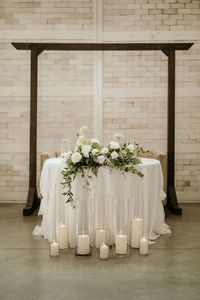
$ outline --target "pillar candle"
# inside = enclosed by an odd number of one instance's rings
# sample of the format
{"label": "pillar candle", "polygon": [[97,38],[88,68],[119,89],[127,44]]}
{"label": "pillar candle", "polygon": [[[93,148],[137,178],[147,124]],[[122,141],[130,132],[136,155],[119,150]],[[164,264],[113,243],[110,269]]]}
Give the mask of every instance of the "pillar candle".
{"label": "pillar candle", "polygon": [[115,250],[116,254],[120,254],[122,255],[127,254],[127,241],[128,243],[127,235],[123,234],[117,234],[116,237],[115,246]]}
{"label": "pillar candle", "polygon": [[63,249],[68,249],[69,247],[69,241],[68,230],[68,226],[61,223],[58,227],[58,240],[59,248],[65,250]]}
{"label": "pillar candle", "polygon": [[59,247],[57,242],[53,241],[50,246],[50,256],[59,256]]}
{"label": "pillar candle", "polygon": [[103,259],[108,259],[109,255],[109,247],[103,243],[100,248],[100,258]]}
{"label": "pillar candle", "polygon": [[142,238],[143,234],[144,227],[144,223],[142,218],[133,218],[132,221],[131,239],[131,246],[134,248],[139,248],[140,244],[140,239]]}
{"label": "pillar candle", "polygon": [[140,246],[139,250],[141,255],[148,255],[148,241],[144,236],[140,241]]}
{"label": "pillar candle", "polygon": [[108,244],[108,231],[105,229],[98,229],[96,230],[95,241],[95,247],[98,248],[104,243],[104,244]]}
{"label": "pillar candle", "polygon": [[77,249],[77,253],[81,255],[85,255],[89,254],[90,250],[89,245],[89,235],[87,234],[82,234],[78,235],[78,242]]}

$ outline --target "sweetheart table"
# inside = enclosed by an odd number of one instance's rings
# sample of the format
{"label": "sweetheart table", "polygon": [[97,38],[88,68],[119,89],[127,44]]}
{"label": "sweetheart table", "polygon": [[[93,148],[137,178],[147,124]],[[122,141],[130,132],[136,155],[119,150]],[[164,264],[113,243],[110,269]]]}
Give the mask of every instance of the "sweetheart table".
{"label": "sweetheart table", "polygon": [[[91,179],[89,188],[86,188],[85,178],[78,175],[73,182],[72,189],[77,207],[81,201],[86,198],[89,199],[89,223],[91,239],[91,245],[94,241],[95,231],[98,225],[99,207],[104,205],[105,218],[109,229],[110,239],[111,244],[116,233],[116,205],[117,201],[121,201],[124,205],[123,209],[124,217],[127,221],[129,232],[131,225],[131,219],[136,216],[144,219],[144,234],[151,240],[155,240],[161,234],[171,233],[168,225],[164,221],[165,216],[162,201],[165,197],[163,190],[163,178],[162,169],[159,161],[154,159],[141,158],[141,163],[135,167],[144,174],[143,179],[131,173],[126,173],[122,174],[120,170],[116,169],[111,171],[108,167],[103,166],[99,168],[97,176],[93,175]],[[42,197],[39,213],[42,217],[41,226],[36,226],[32,234],[38,236],[42,236],[50,242],[56,239],[57,232],[57,228],[60,223],[68,224],[69,228],[69,242],[71,247],[75,247],[76,233],[76,208],[72,208],[70,204],[66,203],[66,199],[63,195],[64,190],[61,184],[63,180],[61,172],[64,168],[65,164],[62,158],[50,158],[45,161],[42,170],[40,182],[40,190]]]}

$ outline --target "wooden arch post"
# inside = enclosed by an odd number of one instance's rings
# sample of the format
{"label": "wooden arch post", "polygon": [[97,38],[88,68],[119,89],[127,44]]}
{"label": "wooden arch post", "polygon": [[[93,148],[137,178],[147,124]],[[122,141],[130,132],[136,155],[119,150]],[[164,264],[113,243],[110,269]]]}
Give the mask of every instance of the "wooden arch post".
{"label": "wooden arch post", "polygon": [[40,202],[38,197],[37,190],[36,174],[37,172],[37,101],[38,79],[38,57],[41,52],[35,47],[31,48],[31,57],[30,80],[30,118],[29,149],[29,187],[26,205],[23,211],[23,216],[31,215],[35,209],[36,209]]}
{"label": "wooden arch post", "polygon": [[167,119],[168,123],[167,130],[167,208],[172,212],[177,215],[182,215],[182,209],[178,205],[175,187],[175,50],[170,51],[166,50],[168,51],[163,51],[168,58],[168,98]]}
{"label": "wooden arch post", "polygon": [[38,66],[38,57],[40,53],[46,50],[61,51],[153,51],[158,50],[163,52],[168,58],[168,115],[167,119],[168,123],[167,130],[167,208],[173,213],[177,215],[182,214],[182,210],[178,205],[175,187],[175,54],[177,50],[189,50],[194,43],[14,43],[11,44],[18,50],[31,50],[31,74],[30,97],[30,138],[29,161],[29,188],[26,205],[23,211],[23,216],[31,215],[35,209],[39,204],[36,182],[36,172],[37,150],[37,94],[38,78],[37,74]]}

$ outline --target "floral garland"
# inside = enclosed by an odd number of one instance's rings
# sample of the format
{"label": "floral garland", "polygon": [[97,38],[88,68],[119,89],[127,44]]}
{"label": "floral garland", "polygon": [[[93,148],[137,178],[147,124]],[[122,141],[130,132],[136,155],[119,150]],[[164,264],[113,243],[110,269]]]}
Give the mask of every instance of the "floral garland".
{"label": "floral garland", "polygon": [[75,202],[73,197],[72,188],[72,183],[78,173],[81,173],[81,177],[86,177],[87,185],[89,185],[88,178],[92,177],[87,175],[89,170],[90,171],[97,176],[98,170],[101,166],[107,166],[111,168],[109,169],[118,168],[122,173],[129,172],[136,174],[143,178],[143,174],[135,168],[135,165],[141,164],[141,160],[136,156],[138,152],[144,152],[143,148],[137,144],[125,143],[125,137],[121,134],[115,134],[112,141],[107,145],[101,145],[98,139],[94,138],[90,139],[87,138],[88,128],[87,126],[84,126],[79,129],[78,139],[76,143],[75,151],[69,151],[62,154],[62,156],[66,163],[64,170],[60,173],[63,175],[64,182],[62,183],[66,191],[67,192],[62,193],[66,196],[67,200],[66,202],[71,204],[75,208]]}

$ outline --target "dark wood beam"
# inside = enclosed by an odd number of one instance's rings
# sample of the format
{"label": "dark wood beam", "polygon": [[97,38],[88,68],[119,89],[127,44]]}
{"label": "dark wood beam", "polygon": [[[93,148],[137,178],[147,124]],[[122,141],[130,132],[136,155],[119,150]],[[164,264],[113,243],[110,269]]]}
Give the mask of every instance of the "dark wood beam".
{"label": "dark wood beam", "polygon": [[167,203],[167,207],[173,214],[180,215],[182,214],[182,210],[178,205],[175,187],[175,51],[173,50],[169,50],[165,51],[165,53],[168,57],[168,116],[167,139]]}
{"label": "dark wood beam", "polygon": [[187,50],[192,47],[193,43],[17,43],[13,42],[12,45],[19,50],[31,50],[31,98],[30,121],[30,157],[29,180],[29,189],[26,206],[23,211],[24,215],[30,215],[38,205],[39,201],[37,193],[36,180],[36,166],[37,144],[37,66],[39,54],[46,50],[62,51],[148,51],[161,50],[168,58],[168,130],[167,137],[168,135],[167,150],[168,161],[167,180],[167,207],[175,214],[181,214],[182,210],[178,205],[174,183],[175,171],[175,50]]}
{"label": "dark wood beam", "polygon": [[31,66],[30,83],[31,81],[30,90],[30,133],[29,140],[30,138],[29,155],[29,188],[26,205],[24,209],[23,210],[23,214],[24,216],[31,215],[36,208],[39,204],[39,200],[37,192],[36,174],[37,170],[37,165],[36,167],[37,159],[37,97],[38,75],[38,57],[39,53],[37,48],[31,50]]}
{"label": "dark wood beam", "polygon": [[71,51],[142,51],[159,50],[163,51],[164,50],[188,50],[194,43],[17,43],[13,42],[12,44],[16,49],[21,50],[30,50],[36,48],[41,51],[49,50],[58,51],[62,51],[66,50]]}

